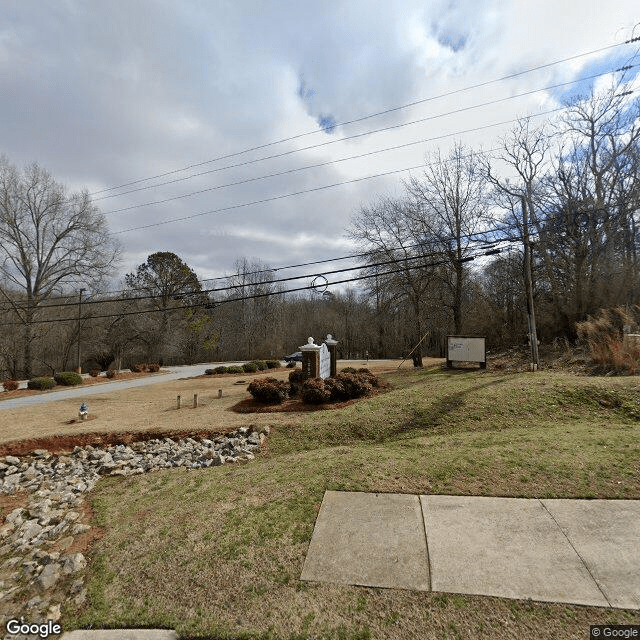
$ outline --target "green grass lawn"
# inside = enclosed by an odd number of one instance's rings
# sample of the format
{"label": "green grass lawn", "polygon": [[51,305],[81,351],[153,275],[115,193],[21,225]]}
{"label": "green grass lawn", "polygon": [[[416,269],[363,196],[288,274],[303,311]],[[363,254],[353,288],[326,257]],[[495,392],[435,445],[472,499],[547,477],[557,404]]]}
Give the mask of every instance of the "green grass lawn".
{"label": "green grass lawn", "polygon": [[80,611],[68,606],[62,617],[66,628],[144,626],[176,628],[181,638],[540,638],[587,638],[589,624],[640,622],[638,612],[524,602],[503,599],[307,583],[299,578],[319,507],[326,490],[562,498],[640,498],[640,380],[633,378],[588,378],[553,372],[509,375],[479,372],[447,373],[437,370],[397,372],[386,377],[393,390],[339,410],[280,416],[274,422],[266,450],[250,464],[189,471],[179,469],[126,478],[103,479],[91,496],[97,522],[106,532],[90,553],[88,604]]}

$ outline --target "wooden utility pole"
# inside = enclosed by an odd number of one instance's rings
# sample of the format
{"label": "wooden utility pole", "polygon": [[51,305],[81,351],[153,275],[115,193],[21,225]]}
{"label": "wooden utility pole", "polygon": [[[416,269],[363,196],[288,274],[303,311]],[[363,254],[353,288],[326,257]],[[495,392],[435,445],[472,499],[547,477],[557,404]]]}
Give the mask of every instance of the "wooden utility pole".
{"label": "wooden utility pole", "polygon": [[76,368],[77,373],[82,373],[81,366],[81,314],[82,298],[82,294],[85,290],[85,288],[80,288],[79,291],[78,312],[77,325],[77,370]]}
{"label": "wooden utility pole", "polygon": [[537,371],[539,367],[538,345],[534,305],[531,264],[531,253],[529,237],[528,218],[526,199],[524,195],[521,198],[522,207],[523,227],[524,261],[524,274],[527,302],[529,333],[529,337],[531,348],[531,371]]}

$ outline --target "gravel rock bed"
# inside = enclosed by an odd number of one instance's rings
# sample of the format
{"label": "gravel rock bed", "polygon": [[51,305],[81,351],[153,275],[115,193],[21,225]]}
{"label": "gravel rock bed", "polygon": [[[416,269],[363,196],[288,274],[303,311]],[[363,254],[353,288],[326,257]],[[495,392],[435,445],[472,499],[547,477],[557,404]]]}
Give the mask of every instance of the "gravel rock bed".
{"label": "gravel rock bed", "polygon": [[[87,562],[82,553],[64,553],[78,537],[90,531],[90,525],[82,521],[84,494],[91,491],[101,476],[128,476],[163,469],[182,467],[191,470],[250,461],[254,458],[269,431],[267,426],[259,432],[244,427],[227,435],[196,440],[189,437],[177,440],[166,437],[99,448],[91,445],[77,446],[68,455],[54,455],[42,448],[20,457],[10,455],[0,459],[0,494],[16,495],[25,490],[29,503],[11,510],[0,529],[0,614],[3,630],[8,619],[24,617],[29,623],[60,620],[62,603],[71,598],[80,607],[87,599],[83,573]],[[18,636],[7,636],[15,640]]]}

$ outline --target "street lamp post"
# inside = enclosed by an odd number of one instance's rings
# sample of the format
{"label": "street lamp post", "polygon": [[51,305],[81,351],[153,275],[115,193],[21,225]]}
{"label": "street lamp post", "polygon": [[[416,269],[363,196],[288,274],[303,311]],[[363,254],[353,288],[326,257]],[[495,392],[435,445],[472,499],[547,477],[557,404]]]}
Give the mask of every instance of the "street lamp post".
{"label": "street lamp post", "polygon": [[80,288],[79,293],[78,315],[77,332],[77,373],[81,373],[81,314],[82,294],[85,288]]}

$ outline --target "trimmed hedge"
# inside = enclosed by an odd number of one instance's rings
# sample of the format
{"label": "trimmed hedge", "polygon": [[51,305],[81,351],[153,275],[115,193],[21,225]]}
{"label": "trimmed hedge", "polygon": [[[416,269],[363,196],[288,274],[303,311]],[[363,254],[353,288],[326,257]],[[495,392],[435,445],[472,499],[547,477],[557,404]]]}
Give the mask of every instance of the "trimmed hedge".
{"label": "trimmed hedge", "polygon": [[44,390],[52,388],[56,386],[56,382],[53,378],[47,377],[37,377],[28,381],[27,385],[28,389]]}
{"label": "trimmed hedge", "polygon": [[18,389],[18,381],[11,379],[5,379],[3,382],[3,386],[5,391],[14,391]]}
{"label": "trimmed hedge", "polygon": [[321,404],[329,402],[331,398],[331,391],[326,387],[325,382],[321,379],[307,379],[302,385],[300,391],[300,395],[304,403],[309,404]]}
{"label": "trimmed hedge", "polygon": [[82,378],[80,374],[75,372],[61,372],[54,375],[54,379],[57,384],[64,386],[74,386],[82,384]]}
{"label": "trimmed hedge", "polygon": [[258,367],[255,362],[247,362],[242,365],[242,368],[244,372],[249,373],[254,373],[258,371]]}
{"label": "trimmed hedge", "polygon": [[281,362],[279,360],[275,360],[271,359],[266,361],[266,366],[267,364],[268,369],[278,368],[281,366]]}
{"label": "trimmed hedge", "polygon": [[227,372],[230,373],[237,374],[244,373],[245,369],[241,366],[233,365],[227,368]]}
{"label": "trimmed hedge", "polygon": [[290,372],[288,377],[289,379],[290,391],[290,395],[297,395],[299,392],[302,384],[304,380],[304,374],[302,370],[296,370]]}
{"label": "trimmed hedge", "polygon": [[248,385],[248,390],[255,400],[268,404],[280,404],[288,397],[289,391],[289,385],[284,381],[271,377],[267,377],[254,380]]}
{"label": "trimmed hedge", "polygon": [[298,381],[303,371],[299,371],[290,373],[292,390],[295,386],[299,386],[300,397],[306,404],[319,404],[330,402],[344,401],[370,395],[374,386],[379,386],[379,379],[371,373],[340,373],[335,378],[319,379],[311,379],[304,381],[301,385]]}
{"label": "trimmed hedge", "polygon": [[261,371],[266,370],[268,367],[267,362],[263,360],[255,360],[251,362],[256,365],[257,369]]}

